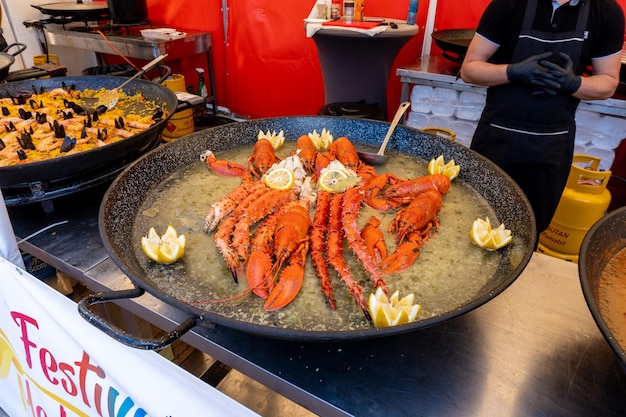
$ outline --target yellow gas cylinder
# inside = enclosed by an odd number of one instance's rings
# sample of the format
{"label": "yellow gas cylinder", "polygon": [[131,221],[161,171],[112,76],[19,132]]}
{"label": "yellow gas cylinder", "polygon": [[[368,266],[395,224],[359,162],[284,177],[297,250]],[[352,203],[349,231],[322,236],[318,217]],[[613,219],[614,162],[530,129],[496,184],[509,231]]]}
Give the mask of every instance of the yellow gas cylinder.
{"label": "yellow gas cylinder", "polygon": [[195,131],[195,126],[193,116],[193,108],[188,102],[179,102],[175,112],[167,122],[162,132],[163,140],[167,142],[190,134]]}
{"label": "yellow gas cylinder", "polygon": [[[179,101],[176,111],[168,121],[162,132],[163,140],[167,142],[195,132],[195,127],[193,115],[193,107],[188,103],[183,101]],[[185,79],[183,75],[179,74],[173,74],[168,79],[164,80],[162,84],[169,89],[177,93],[185,92]]]}
{"label": "yellow gas cylinder", "polygon": [[604,215],[611,201],[611,196],[607,186],[611,175],[611,171],[598,171],[600,159],[593,156],[579,154],[573,156],[573,162],[564,191],[559,202],[557,209],[548,228],[540,234],[538,250],[552,256],[570,261],[578,262],[578,254],[584,237],[593,224]]}

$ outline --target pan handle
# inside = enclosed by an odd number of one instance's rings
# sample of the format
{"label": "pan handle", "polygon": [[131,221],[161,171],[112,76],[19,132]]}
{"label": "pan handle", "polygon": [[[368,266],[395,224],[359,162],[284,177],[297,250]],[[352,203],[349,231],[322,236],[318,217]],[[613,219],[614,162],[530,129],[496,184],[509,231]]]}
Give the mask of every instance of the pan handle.
{"label": "pan handle", "polygon": [[165,65],[158,65],[157,67],[158,71],[159,69],[160,77],[156,78],[152,81],[158,84],[162,84],[167,78],[171,76],[172,72],[170,67]]}
{"label": "pan handle", "polygon": [[458,56],[451,55],[450,53],[444,50],[442,50],[442,55],[446,58],[454,62],[459,63],[463,63],[464,57],[464,56],[459,54]]}
{"label": "pan handle", "polygon": [[8,50],[13,47],[17,47],[17,51],[9,54],[13,55],[11,56],[16,56],[18,55],[25,50],[26,50],[27,46],[25,44],[21,43],[12,43],[5,48],[3,52],[8,53]]}
{"label": "pan handle", "polygon": [[138,297],[144,294],[145,290],[138,288],[134,288],[129,290],[123,290],[91,294],[82,299],[78,304],[78,311],[87,321],[106,334],[118,341],[128,346],[139,349],[150,350],[159,350],[166,347],[181,337],[185,333],[197,325],[199,318],[198,316],[190,316],[169,333],[159,338],[153,339],[149,339],[134,337],[111,323],[106,321],[89,308],[92,305],[124,299],[130,299]]}

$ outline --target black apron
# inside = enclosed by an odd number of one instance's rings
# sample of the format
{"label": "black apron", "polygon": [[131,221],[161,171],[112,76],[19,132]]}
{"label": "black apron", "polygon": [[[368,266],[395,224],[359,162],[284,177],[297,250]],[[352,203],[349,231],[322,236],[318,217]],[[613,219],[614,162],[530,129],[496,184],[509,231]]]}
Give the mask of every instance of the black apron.
{"label": "black apron", "polygon": [[[574,117],[579,100],[567,94],[546,95],[533,95],[531,90],[516,82],[488,88],[486,104],[472,141],[471,148],[496,163],[514,179],[526,194],[533,208],[537,222],[537,231],[541,232],[547,228],[555,211],[566,183],[572,162],[575,132]],[[577,24],[574,31],[557,33],[543,32],[532,29],[538,0],[528,0],[521,31],[514,52],[512,62],[518,62],[530,56],[547,52],[554,52],[552,59],[560,59],[557,52],[564,52],[570,56],[576,68],[581,55],[589,11],[589,0],[581,1]]]}

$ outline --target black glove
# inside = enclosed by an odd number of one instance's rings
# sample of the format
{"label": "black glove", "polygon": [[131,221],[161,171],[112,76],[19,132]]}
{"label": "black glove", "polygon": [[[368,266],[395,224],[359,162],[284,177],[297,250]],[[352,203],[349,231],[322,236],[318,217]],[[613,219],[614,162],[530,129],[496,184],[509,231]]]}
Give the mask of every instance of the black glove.
{"label": "black glove", "polygon": [[[552,83],[555,81],[548,79],[545,81],[538,78],[542,72],[547,72],[548,70],[545,66],[541,65],[540,62],[551,56],[553,52],[547,52],[540,54],[531,56],[520,62],[509,64],[506,71],[509,81],[519,83],[534,90],[541,89],[547,86],[547,83]],[[556,84],[556,88],[561,88],[560,84]]]}
{"label": "black glove", "polygon": [[548,71],[538,73],[537,78],[539,81],[553,84],[555,83],[561,86],[555,90],[558,92],[562,92],[566,94],[573,94],[581,87],[581,76],[574,74],[574,65],[572,59],[566,54],[560,51],[559,55],[563,60],[564,64],[561,66],[550,61],[544,60],[540,61],[540,65],[547,69]]}

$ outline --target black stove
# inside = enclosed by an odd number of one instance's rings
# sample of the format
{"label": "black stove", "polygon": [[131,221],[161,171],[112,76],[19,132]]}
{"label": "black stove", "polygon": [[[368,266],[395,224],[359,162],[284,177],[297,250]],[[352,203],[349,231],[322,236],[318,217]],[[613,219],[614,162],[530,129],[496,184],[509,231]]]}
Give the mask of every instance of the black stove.
{"label": "black stove", "polygon": [[331,116],[352,117],[379,120],[385,120],[385,111],[378,106],[378,104],[369,104],[363,101],[359,101],[357,102],[339,102],[326,104],[320,108],[318,114],[321,115]]}

